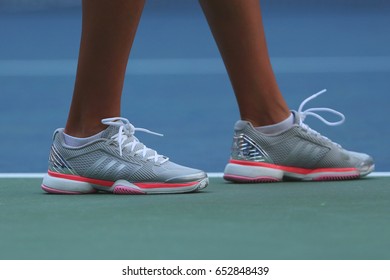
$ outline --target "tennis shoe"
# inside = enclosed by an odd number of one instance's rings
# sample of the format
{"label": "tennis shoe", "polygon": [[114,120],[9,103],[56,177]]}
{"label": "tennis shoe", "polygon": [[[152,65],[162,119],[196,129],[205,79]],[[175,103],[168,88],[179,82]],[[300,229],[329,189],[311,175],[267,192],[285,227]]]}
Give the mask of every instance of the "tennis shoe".
{"label": "tennis shoe", "polygon": [[159,154],[154,150],[148,148],[137,139],[134,135],[136,131],[158,134],[142,128],[136,128],[125,118],[109,118],[101,121],[108,126],[102,133],[101,138],[79,147],[68,146],[64,140],[64,129],[57,129],[54,134],[52,147],[50,152],[48,172],[42,181],[42,189],[48,193],[71,194],[84,194],[100,192],[105,192],[117,194],[146,194],[169,193],[181,193],[194,192],[205,188],[208,184],[208,179],[205,172],[176,164],[170,161],[168,157]]}
{"label": "tennis shoe", "polygon": [[[231,157],[224,171],[224,178],[229,181],[238,182],[274,182],[286,180],[318,181],[355,179],[365,176],[374,170],[374,161],[369,155],[348,151],[303,123],[306,116],[314,116],[329,125],[338,125],[344,122],[345,116],[339,112],[329,108],[313,108],[303,111],[304,104],[326,91],[323,90],[304,100],[297,111],[292,111],[295,120],[293,126],[288,130],[272,135],[264,134],[255,129],[249,121],[238,121],[235,125]],[[317,113],[322,111],[333,113],[341,117],[340,121],[332,122],[325,119]]]}

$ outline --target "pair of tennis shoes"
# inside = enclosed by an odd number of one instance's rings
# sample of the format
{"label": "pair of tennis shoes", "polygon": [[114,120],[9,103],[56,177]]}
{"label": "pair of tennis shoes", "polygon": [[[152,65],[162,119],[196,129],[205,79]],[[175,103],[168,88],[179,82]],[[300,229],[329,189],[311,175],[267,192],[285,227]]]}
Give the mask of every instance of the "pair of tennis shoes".
{"label": "pair of tennis shoes", "polygon": [[[64,141],[64,129],[57,129],[54,134],[49,159],[48,172],[42,183],[42,189],[48,193],[71,194],[84,194],[100,192],[108,192],[116,194],[138,194],[183,193],[199,191],[207,187],[209,181],[206,172],[172,163],[168,158],[145,146],[133,135],[138,131],[157,134],[146,129],[136,128],[126,119],[117,117],[102,120],[102,123],[108,126],[101,134],[100,138],[79,147],[68,146]],[[314,108],[303,111],[303,107],[306,103],[324,92],[322,91],[303,101],[298,111],[292,111],[294,123],[290,129],[271,135],[262,133],[255,129],[250,122],[240,120],[235,124],[231,157],[224,170],[224,178],[229,181],[243,183],[277,182],[287,180],[317,181],[355,179],[365,176],[374,170],[374,161],[369,155],[348,151],[317,132],[304,123],[305,117],[309,115],[317,117],[328,125],[338,125],[344,121],[344,117],[340,112],[327,108]],[[325,111],[337,114],[342,119],[337,122],[329,122],[314,111]]]}

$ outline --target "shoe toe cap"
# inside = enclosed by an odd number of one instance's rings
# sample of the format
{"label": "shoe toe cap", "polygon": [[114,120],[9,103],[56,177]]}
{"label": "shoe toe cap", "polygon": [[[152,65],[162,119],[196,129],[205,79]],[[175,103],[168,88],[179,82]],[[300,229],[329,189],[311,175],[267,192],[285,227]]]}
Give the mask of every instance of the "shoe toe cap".
{"label": "shoe toe cap", "polygon": [[167,183],[182,183],[186,182],[199,181],[204,179],[207,178],[207,174],[203,171],[196,169],[183,166],[173,163],[168,164],[162,171],[161,169],[158,176],[162,179],[160,180],[162,180]]}
{"label": "shoe toe cap", "polygon": [[374,159],[370,156],[366,154],[354,152],[351,152],[352,155],[355,162],[355,166],[359,171],[361,176],[364,176],[368,174],[374,170],[375,166]]}

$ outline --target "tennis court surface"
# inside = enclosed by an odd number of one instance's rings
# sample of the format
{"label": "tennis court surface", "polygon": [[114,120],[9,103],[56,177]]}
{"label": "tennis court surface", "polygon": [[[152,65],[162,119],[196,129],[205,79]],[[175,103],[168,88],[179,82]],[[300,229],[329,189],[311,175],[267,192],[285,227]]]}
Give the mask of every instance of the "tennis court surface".
{"label": "tennis court surface", "polygon": [[0,240],[0,259],[36,259],[40,260],[55,259],[93,260],[106,259],[157,259],[161,260],[186,259],[192,260],[209,259],[285,259],[289,260],[324,259],[376,259],[390,259],[390,225],[389,221],[390,205],[390,177],[374,176],[361,180],[334,182],[295,182],[264,184],[231,184],[218,177],[212,177],[209,187],[202,192],[184,195],[154,195],[126,196],[106,194],[80,195],[55,195],[43,193],[40,188],[41,178],[0,178],[0,217],[1,223]]}
{"label": "tennis court surface", "polygon": [[[2,98],[0,104],[0,217],[0,260],[40,259],[103,260],[110,259],[131,260],[280,259],[316,260],[329,259],[390,259],[390,180],[389,125],[390,25],[390,2],[383,0],[262,1],[263,16],[271,59],[280,87],[290,107],[295,110],[305,98],[326,87],[329,92],[309,105],[313,107],[328,107],[342,112],[348,118],[343,126],[330,128],[308,117],[307,124],[347,149],[372,154],[381,176],[371,176],[363,180],[319,183],[232,184],[214,176],[208,188],[198,194],[127,196],[101,194],[87,195],[49,195],[40,190],[41,178],[5,178],[4,173],[26,172],[41,173],[46,171],[52,132],[65,124],[74,84],[81,29],[81,15],[80,0],[0,0],[0,91]],[[211,172],[221,172],[229,157],[233,126],[239,116],[232,88],[215,43],[197,1],[187,0],[148,0],[139,26],[125,80],[122,114],[137,127],[142,127],[165,134],[164,138],[136,133],[142,142],[178,163]],[[61,7],[53,7],[53,2],[62,3]]]}

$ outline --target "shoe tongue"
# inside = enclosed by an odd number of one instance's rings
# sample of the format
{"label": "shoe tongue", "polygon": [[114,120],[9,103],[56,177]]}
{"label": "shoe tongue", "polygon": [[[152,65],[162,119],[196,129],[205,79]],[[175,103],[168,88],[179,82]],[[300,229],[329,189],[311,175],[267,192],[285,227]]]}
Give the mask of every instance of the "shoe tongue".
{"label": "shoe tongue", "polygon": [[101,137],[104,138],[109,139],[113,136],[118,133],[119,129],[119,127],[116,127],[111,125],[107,127],[102,133]]}
{"label": "shoe tongue", "polygon": [[[132,136],[128,136],[127,140],[123,143],[123,148],[124,146],[123,152],[126,153],[126,150],[130,152],[132,144],[131,146],[125,147],[126,145],[127,144],[133,141],[137,141],[139,143],[137,143],[132,151],[135,152],[144,149],[145,145],[143,143],[139,142],[137,138],[133,135]],[[112,125],[110,125],[103,131],[101,137],[106,139],[110,139],[119,132],[119,127]],[[150,156],[154,156],[155,155],[155,151],[151,149],[148,148],[146,152],[145,157],[146,158]]]}
{"label": "shoe tongue", "polygon": [[299,125],[301,123],[301,119],[298,113],[297,112],[292,110],[291,113],[293,114],[294,118],[294,122],[292,123],[297,124]]}
{"label": "shoe tongue", "polygon": [[[107,139],[111,139],[111,138],[119,133],[119,127],[112,125],[110,125],[103,131],[101,137]],[[136,137],[132,136],[130,138],[129,136],[124,144],[128,143],[128,142],[133,140]],[[137,145],[138,147],[138,144]]]}

